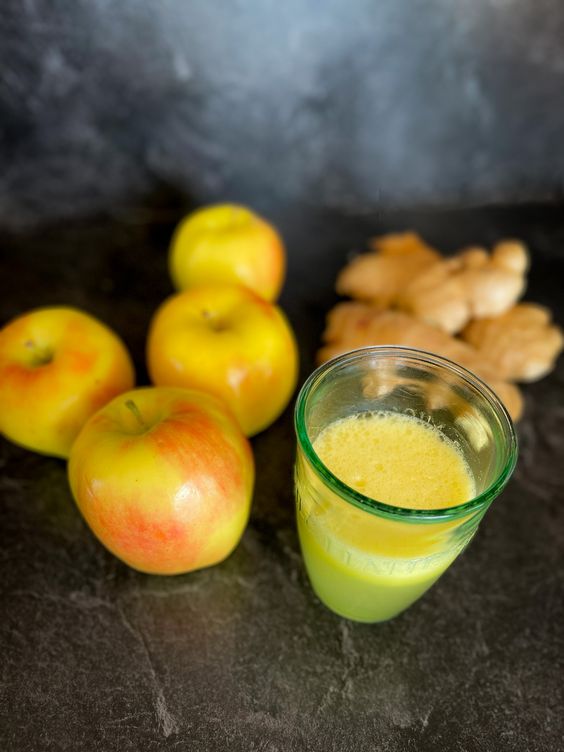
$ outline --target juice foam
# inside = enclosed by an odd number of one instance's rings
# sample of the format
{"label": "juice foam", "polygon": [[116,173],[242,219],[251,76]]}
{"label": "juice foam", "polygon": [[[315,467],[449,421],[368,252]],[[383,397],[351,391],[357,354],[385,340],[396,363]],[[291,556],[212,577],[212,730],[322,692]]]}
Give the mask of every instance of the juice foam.
{"label": "juice foam", "polygon": [[435,509],[458,505],[470,499],[475,493],[474,481],[462,453],[455,444],[431,424],[409,415],[390,412],[376,412],[352,415],[334,422],[323,430],[313,444],[316,453],[328,469],[347,485],[367,496],[391,505],[422,509]]}

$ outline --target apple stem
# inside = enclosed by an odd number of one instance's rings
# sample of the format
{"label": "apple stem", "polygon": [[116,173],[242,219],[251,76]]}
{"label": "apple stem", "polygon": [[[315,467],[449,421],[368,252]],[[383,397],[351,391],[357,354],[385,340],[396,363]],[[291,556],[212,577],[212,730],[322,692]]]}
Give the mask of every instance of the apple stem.
{"label": "apple stem", "polygon": [[203,317],[212,330],[217,332],[221,332],[226,328],[224,324],[221,319],[213,314],[213,313],[206,309],[202,309],[201,313]]}
{"label": "apple stem", "polygon": [[38,367],[50,364],[53,359],[53,351],[48,347],[42,347],[38,345],[32,340],[27,340],[24,344],[25,347],[32,352],[33,359],[31,365],[34,367]]}
{"label": "apple stem", "polygon": [[130,399],[125,402],[125,406],[131,411],[139,423],[142,428],[147,428],[147,427],[143,419],[139,409],[135,402]]}

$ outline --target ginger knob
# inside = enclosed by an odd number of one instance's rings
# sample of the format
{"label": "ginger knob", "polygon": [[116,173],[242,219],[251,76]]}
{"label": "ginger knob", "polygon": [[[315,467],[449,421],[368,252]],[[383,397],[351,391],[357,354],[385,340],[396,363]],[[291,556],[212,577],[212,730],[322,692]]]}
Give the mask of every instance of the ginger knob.
{"label": "ginger knob", "polygon": [[347,302],[336,305],[329,313],[327,319],[327,326],[323,337],[326,343],[318,353],[318,362],[321,363],[337,355],[363,346],[396,344],[418,348],[439,354],[461,364],[485,380],[496,392],[514,419],[519,420],[524,404],[518,387],[501,378],[492,364],[472,346],[404,312],[389,310],[382,311],[365,303]]}
{"label": "ginger knob", "polygon": [[337,279],[336,288],[338,293],[364,301],[368,301],[381,308],[386,308],[394,304],[403,289],[417,276],[441,260],[440,254],[425,243],[415,232],[394,233],[374,238],[371,242],[372,251],[356,257],[342,270]]}
{"label": "ginger knob", "polygon": [[555,360],[564,348],[564,337],[561,329],[551,323],[551,312],[541,306],[531,303],[523,303],[515,306],[501,316],[472,321],[461,333],[462,338],[471,345],[492,364],[501,378],[513,381],[531,382],[541,378],[552,370]]}
{"label": "ginger knob", "polygon": [[490,257],[484,249],[476,248],[468,249],[451,258],[433,266],[415,278],[399,298],[399,307],[448,333],[455,334],[467,325],[470,320],[499,315],[508,310],[523,293],[525,286],[525,274],[528,264],[528,255],[524,245],[516,241],[503,241],[495,246]]}

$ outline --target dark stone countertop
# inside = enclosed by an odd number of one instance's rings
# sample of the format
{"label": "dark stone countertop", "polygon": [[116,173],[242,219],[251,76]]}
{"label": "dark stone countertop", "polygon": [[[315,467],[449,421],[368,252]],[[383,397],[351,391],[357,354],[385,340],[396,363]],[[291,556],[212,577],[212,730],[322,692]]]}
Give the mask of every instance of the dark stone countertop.
{"label": "dark stone countertop", "polygon": [[[359,625],[335,617],[314,598],[305,576],[295,534],[292,488],[294,442],[290,408],[274,426],[254,440],[258,475],[251,523],[237,551],[221,566],[173,579],[144,576],[126,568],[96,542],[77,513],[66,484],[65,463],[26,452],[0,439],[0,645],[1,657],[0,747],[4,752],[167,750],[358,750],[558,751],[564,748],[564,359],[555,373],[526,389],[527,413],[519,428],[521,455],[515,477],[487,515],[471,547],[421,601],[396,620],[380,626]],[[146,379],[143,363],[144,336],[153,309],[171,291],[164,258],[175,211],[151,210],[0,238],[0,322],[37,305],[65,303],[81,306],[113,326],[125,339],[137,361],[140,383]],[[298,333],[302,357],[302,378],[311,370],[325,311],[334,303],[334,276],[350,250],[362,248],[371,232],[414,227],[445,250],[515,234],[531,243],[533,262],[527,298],[550,305],[563,324],[564,211],[557,206],[441,213],[357,216],[301,216],[295,210],[273,214],[289,242],[289,277],[282,301]]]}

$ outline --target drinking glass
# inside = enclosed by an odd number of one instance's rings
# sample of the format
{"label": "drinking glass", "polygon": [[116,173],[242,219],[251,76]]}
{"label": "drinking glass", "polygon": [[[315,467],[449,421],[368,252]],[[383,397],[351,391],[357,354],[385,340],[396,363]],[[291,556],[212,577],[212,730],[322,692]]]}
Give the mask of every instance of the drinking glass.
{"label": "drinking glass", "polygon": [[[517,460],[517,442],[512,421],[496,394],[473,373],[449,360],[427,352],[399,346],[382,346],[357,349],[325,363],[308,378],[298,396],[295,411],[297,442],[295,481],[298,532],[304,561],[313,589],[324,604],[341,616],[366,623],[389,620],[411,605],[436,581],[472,539],[485,512],[509,480]],[[464,503],[437,509],[397,507],[369,497],[346,485],[325,466],[312,447],[318,435],[330,424],[351,415],[390,411],[427,421],[460,448],[475,482],[476,496]],[[416,501],[418,478],[410,478]]]}

